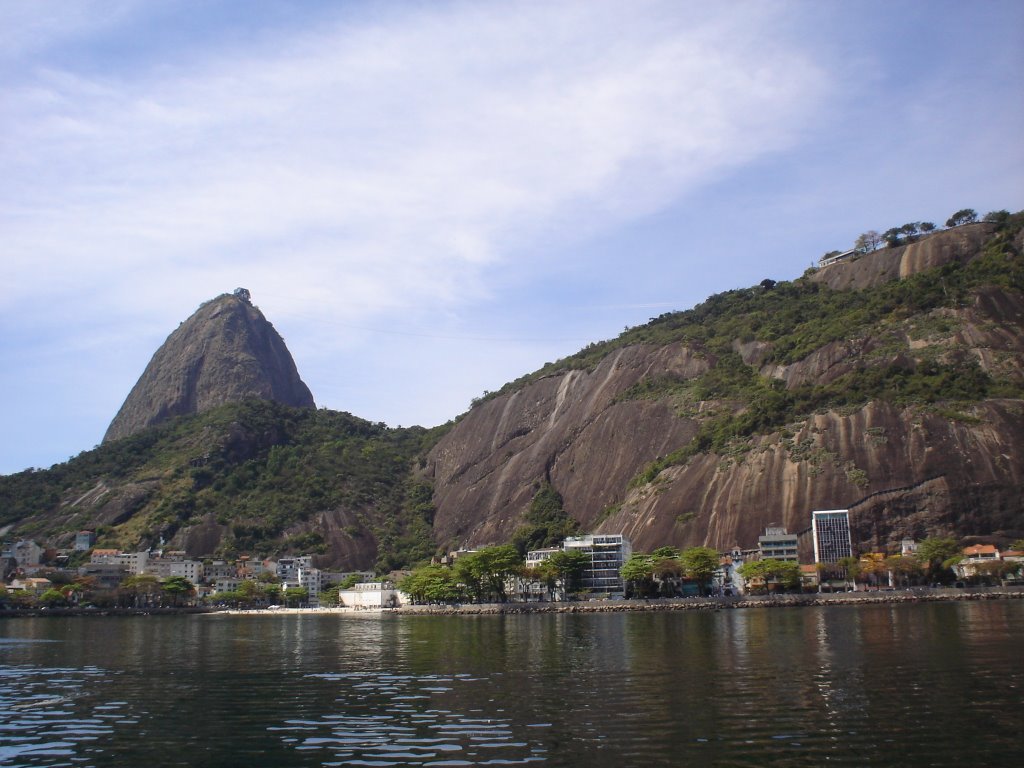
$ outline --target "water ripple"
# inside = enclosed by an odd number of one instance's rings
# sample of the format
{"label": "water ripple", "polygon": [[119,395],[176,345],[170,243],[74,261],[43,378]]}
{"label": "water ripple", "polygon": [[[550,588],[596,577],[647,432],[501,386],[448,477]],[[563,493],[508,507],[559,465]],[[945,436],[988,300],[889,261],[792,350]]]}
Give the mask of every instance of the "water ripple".
{"label": "water ripple", "polygon": [[368,672],[310,674],[307,678],[337,686],[336,710],[315,720],[291,719],[269,729],[281,734],[282,741],[301,753],[324,751],[330,753],[322,765],[402,766],[406,765],[457,766],[480,765],[521,765],[545,760],[546,751],[542,743],[526,737],[525,729],[550,727],[550,723],[516,724],[499,709],[488,715],[477,709],[463,713],[436,706],[448,693],[456,693],[459,686],[486,683],[485,679],[464,675],[399,675]]}
{"label": "water ripple", "polygon": [[90,753],[94,748],[93,743],[113,733],[116,725],[132,725],[136,723],[124,701],[98,701],[99,687],[109,680],[108,672],[89,666],[78,669],[0,665],[0,766],[35,766],[96,765]]}

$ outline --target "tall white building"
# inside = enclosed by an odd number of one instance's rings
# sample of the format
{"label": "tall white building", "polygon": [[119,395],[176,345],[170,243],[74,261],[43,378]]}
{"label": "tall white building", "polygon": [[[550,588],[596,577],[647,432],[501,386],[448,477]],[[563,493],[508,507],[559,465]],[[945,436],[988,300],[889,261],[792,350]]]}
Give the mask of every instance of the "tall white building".
{"label": "tall white building", "polygon": [[627,538],[619,534],[588,534],[582,536],[565,538],[563,547],[565,551],[579,551],[588,555],[590,560],[588,567],[582,574],[581,583],[582,588],[596,592],[609,593],[624,593],[624,582],[621,575],[621,569],[632,553],[631,544]]}
{"label": "tall white building", "polygon": [[852,556],[852,543],[849,522],[848,510],[842,510],[812,511],[812,531],[815,563],[834,563],[843,558]]}

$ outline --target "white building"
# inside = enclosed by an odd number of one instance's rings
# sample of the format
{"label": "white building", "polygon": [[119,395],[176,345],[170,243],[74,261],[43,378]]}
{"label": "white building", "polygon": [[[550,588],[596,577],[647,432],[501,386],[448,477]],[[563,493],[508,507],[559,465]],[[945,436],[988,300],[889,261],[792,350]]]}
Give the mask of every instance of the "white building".
{"label": "white building", "polygon": [[339,600],[341,605],[358,610],[377,610],[396,607],[407,602],[402,593],[398,591],[392,582],[366,582],[355,584],[350,589],[339,590]]}
{"label": "white building", "polygon": [[527,551],[525,562],[526,568],[537,568],[544,562],[550,559],[554,553],[564,551],[560,548],[546,548],[542,549]]}
{"label": "white building", "polygon": [[169,558],[160,557],[158,558],[149,558],[142,572],[156,576],[161,579],[173,577],[183,577],[195,585],[203,578],[203,565],[201,561],[180,559],[176,557]]}
{"label": "white building", "polygon": [[608,594],[616,593],[623,594],[625,586],[621,574],[621,569],[632,553],[631,542],[621,534],[587,534],[587,535],[565,538],[563,547],[565,551],[579,551],[589,556],[589,563],[581,578],[581,587],[586,590]]}
{"label": "white building", "polygon": [[15,560],[19,568],[25,568],[39,565],[41,557],[43,553],[43,548],[31,540],[22,540],[17,542],[8,544],[4,546],[3,551],[0,555],[0,559],[10,559]]}
{"label": "white building", "polygon": [[828,510],[812,512],[812,531],[815,563],[835,563],[841,559],[852,556],[852,542],[849,523],[849,515],[848,510]]}

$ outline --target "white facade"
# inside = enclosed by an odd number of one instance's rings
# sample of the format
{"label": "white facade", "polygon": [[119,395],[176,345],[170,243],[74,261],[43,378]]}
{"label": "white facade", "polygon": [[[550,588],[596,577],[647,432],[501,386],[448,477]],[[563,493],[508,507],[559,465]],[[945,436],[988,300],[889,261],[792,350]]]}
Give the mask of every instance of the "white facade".
{"label": "white facade", "polygon": [[39,565],[42,554],[45,550],[33,541],[29,540],[22,540],[15,543],[9,544],[5,546],[1,555],[3,559],[14,559],[17,563],[18,567],[23,568]]}
{"label": "white facade", "polygon": [[539,566],[544,562],[550,559],[553,554],[562,551],[560,548],[545,548],[543,549],[528,551],[525,560],[525,566],[528,568],[535,568]]}
{"label": "white facade", "polygon": [[852,543],[849,524],[849,514],[847,509],[815,511],[812,514],[812,531],[815,563],[834,563],[843,558],[852,556]]}
{"label": "white facade", "polygon": [[588,555],[591,561],[582,574],[581,585],[583,589],[610,594],[615,593],[623,594],[625,586],[621,574],[621,569],[632,553],[632,547],[628,539],[620,534],[588,534],[583,536],[569,537],[564,540],[564,551],[579,551]]}
{"label": "white facade", "polygon": [[145,573],[149,560],[149,553],[146,551],[131,553],[123,553],[117,557],[116,561],[122,564],[128,572],[134,575]]}
{"label": "white facade", "polygon": [[379,610],[385,608],[396,607],[407,602],[402,595],[391,582],[364,582],[353,585],[350,589],[339,590],[339,598],[341,605],[358,610]]}

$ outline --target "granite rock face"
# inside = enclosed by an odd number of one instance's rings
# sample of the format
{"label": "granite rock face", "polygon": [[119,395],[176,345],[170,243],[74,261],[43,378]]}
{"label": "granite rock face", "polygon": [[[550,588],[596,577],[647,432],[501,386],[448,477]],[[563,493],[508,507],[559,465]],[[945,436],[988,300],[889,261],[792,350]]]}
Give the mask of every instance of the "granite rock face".
{"label": "granite rock face", "polygon": [[231,294],[224,294],[204,304],[172,333],[154,355],[107,430],[104,442],[126,437],[172,417],[202,412],[216,406],[249,398],[259,398],[297,407],[316,407],[310,391],[300,377],[284,341],[260,310],[251,303],[248,291],[240,289]]}
{"label": "granite rock face", "polygon": [[[849,508],[855,537],[860,547],[893,547],[903,537],[982,534],[1024,529],[1024,401],[994,398],[945,408],[870,402],[858,408],[820,411],[777,432],[756,436],[730,454],[702,453],[661,472],[654,481],[637,485],[634,480],[650,462],[688,443],[699,430],[701,414],[731,405],[705,401],[682,411],[668,399],[633,399],[623,396],[642,379],[693,380],[715,363],[703,350],[679,343],[666,346],[636,345],[617,349],[590,370],[571,370],[536,380],[515,391],[482,401],[462,418],[431,450],[423,472],[435,484],[435,539],[442,545],[471,547],[506,541],[520,524],[539,483],[550,482],[563,497],[566,510],[585,531],[628,534],[639,551],[665,545],[752,546],[767,524],[778,523],[795,532],[807,529],[814,509]],[[929,323],[942,330],[927,335],[903,333],[903,355],[927,353],[936,359],[966,355],[988,374],[1024,381],[1024,289],[990,286],[977,291],[967,303],[914,318],[919,327]],[[867,289],[954,261],[964,263],[979,255],[994,225],[976,224],[950,230],[907,246],[883,250],[819,270],[812,278],[835,289]],[[810,384],[826,384],[856,370],[868,358],[898,363],[891,335],[830,342],[790,365],[766,363],[769,343],[736,340],[732,347],[747,365],[791,390]]]}

